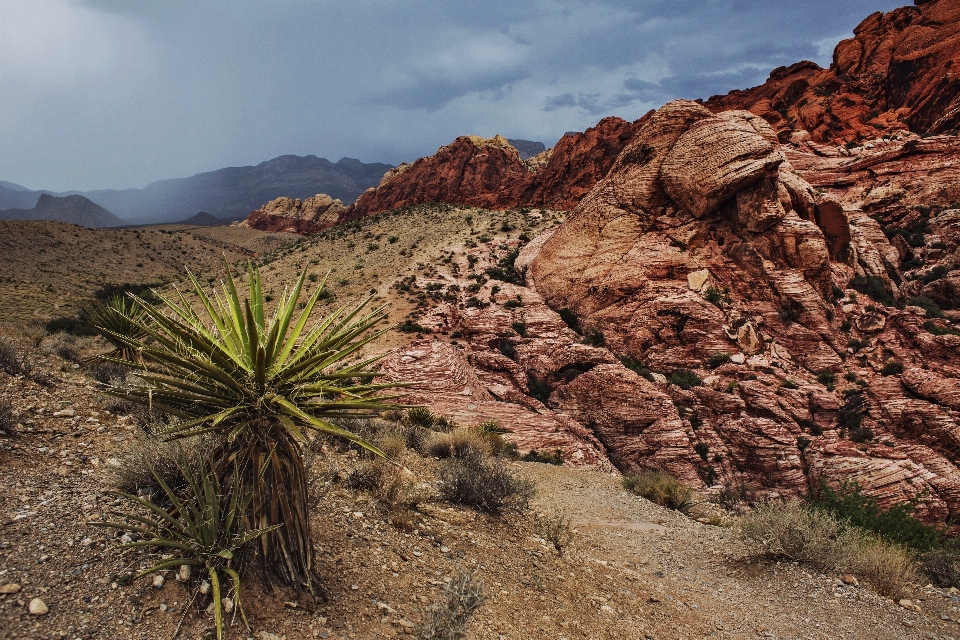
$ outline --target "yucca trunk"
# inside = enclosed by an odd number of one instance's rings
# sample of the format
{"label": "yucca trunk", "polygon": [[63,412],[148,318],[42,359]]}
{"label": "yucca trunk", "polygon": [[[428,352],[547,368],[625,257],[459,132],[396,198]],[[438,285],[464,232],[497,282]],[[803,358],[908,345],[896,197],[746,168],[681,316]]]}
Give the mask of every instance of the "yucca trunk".
{"label": "yucca trunk", "polygon": [[248,431],[249,436],[235,448],[228,446],[224,452],[229,457],[234,450],[237,456],[229,461],[239,465],[241,476],[252,491],[250,509],[251,527],[261,529],[282,525],[259,538],[260,550],[266,569],[292,586],[304,587],[313,593],[313,555],[307,499],[308,494],[302,447],[278,422],[267,429]]}

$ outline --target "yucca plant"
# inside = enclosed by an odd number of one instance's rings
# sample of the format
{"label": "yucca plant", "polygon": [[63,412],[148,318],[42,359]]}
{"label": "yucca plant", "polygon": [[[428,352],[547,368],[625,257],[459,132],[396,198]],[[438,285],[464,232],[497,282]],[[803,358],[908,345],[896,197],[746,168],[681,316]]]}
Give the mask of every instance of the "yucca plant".
{"label": "yucca plant", "polygon": [[129,346],[129,340],[122,340],[116,336],[121,336],[141,342],[148,335],[138,326],[145,319],[143,310],[133,299],[127,299],[120,295],[113,295],[105,302],[97,301],[80,313],[83,321],[95,328],[116,348],[112,351],[101,355],[126,362],[139,362],[139,355],[136,348]]}
{"label": "yucca plant", "polygon": [[288,583],[311,589],[313,561],[303,455],[307,429],[344,438],[383,456],[381,451],[362,438],[329,422],[334,417],[371,417],[379,411],[396,409],[395,396],[381,394],[402,384],[373,382],[380,375],[370,367],[382,356],[360,359],[348,365],[345,361],[382,333],[370,330],[385,318],[383,307],[362,315],[370,297],[353,308],[343,307],[310,326],[311,317],[324,283],[303,303],[298,305],[306,276],[305,269],[292,291],[285,291],[272,315],[266,315],[259,271],[248,265],[248,292],[242,299],[227,266],[222,292],[209,297],[195,277],[189,274],[199,311],[178,291],[175,298],[157,294],[161,302],[158,307],[136,296],[130,296],[143,309],[144,317],[133,321],[150,342],[117,332],[112,336],[142,354],[141,386],[111,388],[110,394],[165,411],[179,420],[158,434],[167,440],[213,433],[220,441],[213,455],[222,472],[229,467],[238,467],[242,482],[252,490],[251,525],[261,530],[283,525],[259,538],[265,564]]}
{"label": "yucca plant", "polygon": [[220,578],[229,578],[232,582],[235,607],[249,631],[249,626],[242,608],[239,571],[242,565],[240,553],[249,543],[279,526],[263,529],[250,529],[244,516],[251,498],[242,486],[239,471],[235,468],[228,486],[222,486],[215,469],[200,457],[193,465],[181,452],[179,468],[186,485],[180,494],[171,488],[154,469],[150,469],[165,498],[163,507],[152,499],[119,492],[112,492],[141,508],[136,512],[109,512],[110,516],[120,517],[122,522],[106,521],[90,523],[135,534],[139,539],[120,546],[126,553],[143,548],[159,548],[168,553],[177,553],[178,557],[159,562],[139,572],[134,578],[138,579],[156,572],[185,565],[201,568],[206,571],[210,581],[218,640],[222,638],[224,605]]}

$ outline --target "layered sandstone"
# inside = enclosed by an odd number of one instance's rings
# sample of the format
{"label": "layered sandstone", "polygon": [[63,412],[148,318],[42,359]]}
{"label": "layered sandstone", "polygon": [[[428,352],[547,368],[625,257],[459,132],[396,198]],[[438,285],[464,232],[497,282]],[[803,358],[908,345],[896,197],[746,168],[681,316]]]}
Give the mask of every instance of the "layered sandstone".
{"label": "layered sandstone", "polygon": [[942,133],[960,128],[960,79],[949,70],[960,61],[960,5],[950,0],[935,0],[868,16],[854,31],[855,37],[841,42],[835,49],[832,65],[825,70],[809,60],[773,70],[768,81],[761,86],[713,97],[704,104],[713,111],[746,109],[766,119],[775,129],[784,143],[799,131],[808,132],[814,143],[844,144],[909,129],[919,133]]}
{"label": "layered sandstone", "polygon": [[318,194],[305,200],[282,197],[269,202],[259,209],[251,213],[239,226],[252,228],[264,231],[287,232],[302,234],[316,233],[337,223],[345,208],[342,202],[325,194]]}
{"label": "layered sandstone", "polygon": [[[633,471],[659,467],[700,488],[740,482],[780,495],[800,495],[824,478],[831,483],[852,479],[887,506],[924,495],[919,514],[941,523],[960,514],[960,475],[952,461],[960,452],[960,414],[954,381],[960,373],[960,336],[927,330],[925,309],[886,307],[846,287],[853,276],[872,276],[903,301],[915,285],[899,271],[900,251],[884,234],[880,224],[839,191],[813,188],[792,163],[802,152],[779,144],[772,128],[749,111],[715,115],[697,103],[677,101],[646,117],[605,177],[587,195],[564,224],[523,246],[499,239],[473,249],[454,247],[457,269],[443,267],[425,287],[459,287],[459,304],[444,303],[417,321],[434,330],[433,336],[396,352],[384,365],[388,374],[418,382],[410,397],[467,426],[494,419],[521,450],[558,450],[567,464]],[[483,274],[513,248],[520,249],[513,265],[525,278],[524,285],[488,280]],[[913,256],[956,251],[957,234],[943,233],[945,249],[909,247]],[[960,225],[960,217],[947,210],[931,219],[935,231]],[[579,318],[576,332],[564,323],[558,312],[567,309]],[[903,374],[882,375],[890,361],[904,364]],[[481,291],[465,289],[479,280]]]}

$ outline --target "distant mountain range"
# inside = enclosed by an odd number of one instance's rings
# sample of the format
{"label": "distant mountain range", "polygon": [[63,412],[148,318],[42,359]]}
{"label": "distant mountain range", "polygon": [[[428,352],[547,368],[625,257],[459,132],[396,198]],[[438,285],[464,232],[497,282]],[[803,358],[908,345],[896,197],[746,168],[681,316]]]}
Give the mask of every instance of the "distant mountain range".
{"label": "distant mountain range", "polygon": [[[37,198],[34,208],[13,208],[0,210],[0,219],[13,220],[45,220],[71,223],[90,228],[115,227],[123,224],[122,220],[106,209],[79,195],[71,195],[63,197],[53,196],[42,192]],[[26,191],[32,195],[35,193]]]}
{"label": "distant mountain range", "polygon": [[[140,189],[55,192],[31,190],[18,184],[0,181],[0,210],[20,209],[18,216],[31,212],[42,194],[57,196],[82,196],[111,213],[117,218],[113,225],[160,223],[182,221],[202,211],[217,219],[240,220],[269,201],[282,196],[304,199],[322,192],[350,204],[368,188],[376,186],[384,174],[392,165],[381,163],[365,163],[347,157],[335,163],[321,157],[285,155],[253,166],[227,168],[195,175],[187,178],[158,181]],[[46,218],[82,224],[78,221],[59,218]],[[31,217],[17,217],[16,219],[36,219]]]}

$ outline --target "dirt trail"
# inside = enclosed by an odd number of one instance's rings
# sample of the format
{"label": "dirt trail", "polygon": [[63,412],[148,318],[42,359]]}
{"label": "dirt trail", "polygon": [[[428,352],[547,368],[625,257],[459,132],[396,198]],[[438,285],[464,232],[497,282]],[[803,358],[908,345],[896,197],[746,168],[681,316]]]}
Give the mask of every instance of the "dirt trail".
{"label": "dirt trail", "polygon": [[652,504],[623,491],[616,477],[526,464],[524,473],[536,480],[539,494],[534,507],[543,510],[562,508],[572,519],[579,535],[572,551],[586,566],[599,565],[611,571],[636,576],[636,595],[616,594],[609,602],[611,620],[635,619],[645,632],[635,637],[672,638],[941,638],[960,637],[957,621],[940,619],[942,614],[957,619],[956,600],[938,590],[919,590],[910,596],[921,601],[922,613],[911,612],[865,588],[836,585],[836,576],[824,576],[794,564],[749,563],[733,530],[703,524]]}

